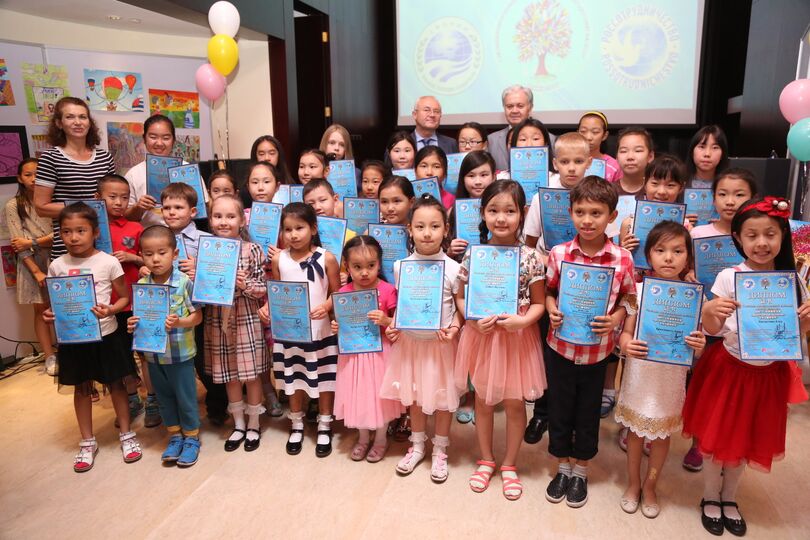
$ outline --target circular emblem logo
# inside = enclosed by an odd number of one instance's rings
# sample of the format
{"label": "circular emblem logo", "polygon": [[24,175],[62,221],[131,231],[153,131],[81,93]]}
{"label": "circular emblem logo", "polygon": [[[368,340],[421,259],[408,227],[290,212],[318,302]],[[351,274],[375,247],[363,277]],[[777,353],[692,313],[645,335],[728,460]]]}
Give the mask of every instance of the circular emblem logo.
{"label": "circular emblem logo", "polygon": [[416,47],[415,60],[416,72],[422,83],[435,92],[443,94],[456,94],[470,86],[477,77],[483,62],[483,49],[480,37],[476,29],[469,23],[463,19],[455,17],[446,17],[437,20],[428,26],[420,35]]}
{"label": "circular emblem logo", "polygon": [[745,281],[744,279],[743,285],[745,289],[751,289],[754,285],[754,281],[751,279],[746,279]]}
{"label": "circular emblem logo", "polygon": [[645,214],[649,214],[652,212],[652,208],[648,206],[644,206],[642,210],[642,213]]}
{"label": "circular emblem logo", "polygon": [[338,302],[341,305],[345,305],[346,303],[346,298],[340,298]]}
{"label": "circular emblem logo", "polygon": [[53,282],[51,287],[53,291],[57,292],[61,290],[61,284],[57,282]]}
{"label": "circular emblem logo", "polygon": [[707,252],[709,250],[710,246],[708,243],[703,243],[705,244],[701,244],[700,250],[703,252]]}
{"label": "circular emblem logo", "polygon": [[692,289],[686,289],[684,292],[684,297],[691,300],[695,295],[695,291]]}
{"label": "circular emblem logo", "polygon": [[597,274],[597,281],[600,283],[604,283],[607,279],[607,274],[602,272]]}
{"label": "circular emblem logo", "polygon": [[663,289],[659,286],[655,285],[650,288],[650,293],[654,296],[658,296],[661,294],[662,290]]}
{"label": "circular emblem logo", "polygon": [[280,288],[276,285],[272,285],[274,286],[271,286],[271,291],[274,293],[278,293],[279,289]]}
{"label": "circular emblem logo", "polygon": [[692,200],[696,200],[697,198],[697,193],[695,192],[690,192],[689,195],[689,199]]}
{"label": "circular emblem logo", "polygon": [[567,273],[567,277],[570,279],[575,279],[577,276],[577,271],[572,269],[569,269]]}

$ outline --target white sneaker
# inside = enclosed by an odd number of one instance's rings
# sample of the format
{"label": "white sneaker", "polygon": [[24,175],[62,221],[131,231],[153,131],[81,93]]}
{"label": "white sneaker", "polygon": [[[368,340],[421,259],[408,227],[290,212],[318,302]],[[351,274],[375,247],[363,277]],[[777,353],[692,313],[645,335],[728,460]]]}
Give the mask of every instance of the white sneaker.
{"label": "white sneaker", "polygon": [[55,355],[49,355],[45,360],[45,371],[47,375],[52,376],[56,376],[58,373],[58,368],[57,359]]}

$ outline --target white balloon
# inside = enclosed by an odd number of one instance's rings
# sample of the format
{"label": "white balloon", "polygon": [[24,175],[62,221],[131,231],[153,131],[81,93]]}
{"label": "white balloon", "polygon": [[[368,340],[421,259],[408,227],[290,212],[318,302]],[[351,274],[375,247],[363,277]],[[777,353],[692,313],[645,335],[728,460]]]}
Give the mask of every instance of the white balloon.
{"label": "white balloon", "polygon": [[215,34],[224,34],[232,38],[234,38],[238,31],[240,26],[240,16],[236,7],[228,1],[221,0],[214,3],[209,10],[208,15],[209,26]]}

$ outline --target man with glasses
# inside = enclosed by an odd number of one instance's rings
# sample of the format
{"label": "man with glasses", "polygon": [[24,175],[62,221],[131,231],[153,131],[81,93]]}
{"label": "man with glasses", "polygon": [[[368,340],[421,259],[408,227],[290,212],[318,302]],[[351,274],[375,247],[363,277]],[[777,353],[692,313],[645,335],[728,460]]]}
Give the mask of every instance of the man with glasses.
{"label": "man with glasses", "polygon": [[453,139],[437,132],[440,124],[442,113],[441,107],[437,99],[432,96],[422,96],[417,101],[412,112],[413,117],[416,125],[413,134],[417,152],[426,146],[439,146],[446,154],[458,152],[457,142]]}
{"label": "man with glasses", "polygon": [[507,148],[507,136],[511,129],[530,116],[533,108],[533,94],[530,88],[519,85],[513,85],[502,91],[502,102],[505,116],[509,125],[505,128],[489,135],[487,139],[488,143],[488,149],[495,161],[497,170],[509,170],[509,154]]}

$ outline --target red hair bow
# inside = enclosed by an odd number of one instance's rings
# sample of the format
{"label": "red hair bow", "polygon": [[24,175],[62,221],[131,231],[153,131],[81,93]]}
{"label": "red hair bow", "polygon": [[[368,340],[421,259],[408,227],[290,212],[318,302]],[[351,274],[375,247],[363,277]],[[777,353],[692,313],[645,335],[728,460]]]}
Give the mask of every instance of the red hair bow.
{"label": "red hair bow", "polygon": [[760,211],[772,217],[778,217],[786,219],[789,219],[791,214],[789,202],[783,198],[770,196],[766,196],[763,200],[748,206],[742,210],[743,212],[755,209]]}

